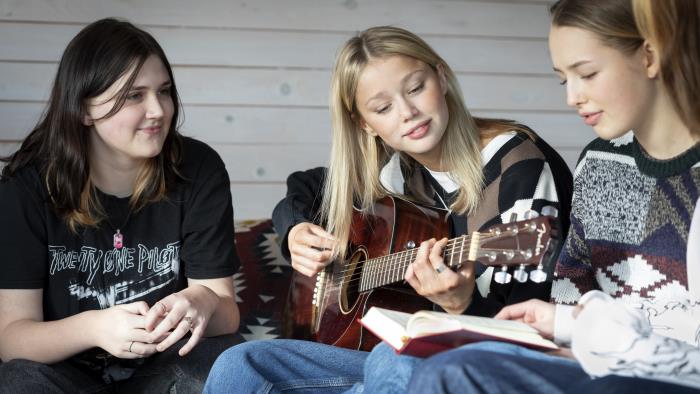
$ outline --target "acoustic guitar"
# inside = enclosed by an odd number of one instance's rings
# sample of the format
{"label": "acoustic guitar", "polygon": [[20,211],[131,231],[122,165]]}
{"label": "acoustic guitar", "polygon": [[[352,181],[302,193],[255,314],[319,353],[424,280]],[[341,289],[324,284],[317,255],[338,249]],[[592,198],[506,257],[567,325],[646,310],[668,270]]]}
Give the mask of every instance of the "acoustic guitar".
{"label": "acoustic guitar", "polygon": [[[372,305],[411,313],[424,309],[432,309],[432,303],[415,292],[403,279],[407,266],[415,260],[420,241],[449,236],[449,223],[445,211],[425,207],[392,197],[385,197],[375,203],[373,211],[364,213],[354,210],[347,258],[335,260],[315,276],[307,277],[295,271],[292,276],[283,322],[283,337],[310,340],[352,349],[371,350],[380,340],[357,322]],[[554,249],[552,217],[543,216],[491,227],[486,232],[475,232],[448,240],[443,255],[445,264],[455,271],[468,261],[477,261],[490,266],[501,266],[501,270],[494,275],[494,280],[504,284],[512,277],[521,282],[527,281],[542,282],[547,278],[542,266]],[[524,270],[527,265],[538,265],[529,274]],[[519,265],[511,275],[507,267]]]}

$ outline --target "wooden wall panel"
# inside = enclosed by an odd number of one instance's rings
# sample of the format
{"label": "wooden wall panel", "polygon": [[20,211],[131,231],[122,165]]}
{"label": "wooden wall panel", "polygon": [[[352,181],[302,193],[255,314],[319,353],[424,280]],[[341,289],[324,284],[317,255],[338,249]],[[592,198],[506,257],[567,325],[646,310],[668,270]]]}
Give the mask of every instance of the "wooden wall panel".
{"label": "wooden wall panel", "polygon": [[[214,106],[184,105],[184,123],[181,129],[182,133],[214,144],[318,144],[322,143],[330,144],[330,116],[326,108],[237,106],[233,105]],[[582,147],[595,137],[592,129],[581,122],[574,113],[553,111],[507,111],[477,110],[472,113],[477,116],[514,119],[531,127],[552,145],[559,147]],[[44,107],[44,103],[36,102],[0,102],[0,129],[0,140],[21,140],[35,124]]]}
{"label": "wooden wall panel", "polygon": [[[181,66],[174,68],[175,79],[184,104],[211,105],[234,105],[326,107],[328,100],[328,88],[330,81],[330,70],[299,70],[261,69]],[[473,110],[486,109],[521,110],[566,110],[563,90],[554,77],[532,76],[518,76],[510,74],[463,74],[458,76],[468,106]],[[44,101],[48,96],[52,79],[57,65],[49,63],[30,63],[0,62],[0,75],[4,75],[7,80],[0,84],[0,100]]]}
{"label": "wooden wall panel", "polygon": [[[299,31],[264,31],[195,29],[182,27],[162,27],[142,26],[154,35],[164,49],[173,65],[292,68],[304,68],[330,70],[337,50],[352,34],[344,32],[329,32],[323,33]],[[426,40],[447,62],[455,72],[481,72],[552,75],[545,39],[478,37],[426,36]],[[83,25],[72,24],[62,25],[0,22],[0,60],[54,62],[58,61],[65,46]]]}
{"label": "wooden wall panel", "polygon": [[286,190],[286,185],[280,183],[272,184],[260,184],[232,183],[231,189],[234,212],[234,217],[236,220],[241,219],[261,219],[270,218],[275,205],[285,196]]}
{"label": "wooden wall panel", "polygon": [[111,0],[5,0],[0,2],[0,155],[10,153],[35,124],[45,104],[57,63],[66,44],[85,24],[102,17],[119,15],[154,33],[172,62],[184,105],[183,133],[210,143],[222,156],[230,173],[237,218],[267,218],[276,202],[284,195],[286,176],[292,171],[327,163],[330,144],[330,121],[327,107],[330,70],[337,50],[354,32],[373,25],[392,24],[412,29],[434,47],[456,71],[470,109],[475,115],[513,118],[531,126],[563,155],[572,168],[582,147],[595,136],[564,103],[564,91],[551,71],[546,40],[548,27],[547,0],[210,0],[195,4],[182,0],[150,0],[146,2]]}
{"label": "wooden wall panel", "polygon": [[419,34],[451,34],[485,36],[545,37],[548,29],[548,18],[545,2],[452,1],[448,0],[296,0],[292,2],[285,0],[211,0],[194,3],[187,0],[150,0],[146,2],[105,0],[7,0],[0,4],[0,19],[9,21],[68,22],[88,23],[97,19],[110,16],[121,16],[136,23],[167,26],[176,26],[289,30],[332,31],[350,32],[377,25],[390,24],[407,26]]}

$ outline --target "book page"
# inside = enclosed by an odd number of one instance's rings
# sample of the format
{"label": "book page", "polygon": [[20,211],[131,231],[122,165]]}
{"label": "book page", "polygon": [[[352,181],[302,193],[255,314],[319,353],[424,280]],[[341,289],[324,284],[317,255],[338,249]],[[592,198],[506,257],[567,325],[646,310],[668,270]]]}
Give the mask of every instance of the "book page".
{"label": "book page", "polygon": [[532,344],[549,348],[558,348],[554,343],[540,336],[536,330],[525,323],[474,316],[460,315],[453,315],[441,312],[429,311],[421,311],[414,314],[407,324],[407,334],[413,338],[444,332],[464,330],[506,340]]}
{"label": "book page", "polygon": [[457,315],[434,311],[420,311],[415,313],[406,325],[409,334],[416,335],[419,331],[414,328],[421,327],[442,326],[447,327],[468,328],[476,327],[486,329],[515,331],[521,333],[527,333],[539,335],[537,330],[526,324],[521,322],[466,315]]}
{"label": "book page", "polygon": [[397,350],[401,349],[409,338],[405,328],[412,314],[376,307],[371,307],[367,313],[361,319],[361,324],[371,331],[377,336],[386,342]]}

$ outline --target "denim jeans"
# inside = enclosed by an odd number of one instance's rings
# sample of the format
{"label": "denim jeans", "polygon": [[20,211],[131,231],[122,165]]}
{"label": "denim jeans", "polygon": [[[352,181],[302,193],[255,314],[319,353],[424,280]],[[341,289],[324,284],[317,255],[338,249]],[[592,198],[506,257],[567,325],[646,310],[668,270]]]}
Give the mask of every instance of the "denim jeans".
{"label": "denim jeans", "polygon": [[339,393],[343,392],[356,393],[404,393],[413,369],[422,359],[396,355],[393,349],[383,343],[375,347],[372,352],[355,351],[312,342],[293,340],[276,339],[272,340],[248,342],[234,347],[221,354],[214,364],[204,389],[204,393]]}
{"label": "denim jeans", "polygon": [[101,378],[68,361],[48,365],[32,361],[19,359],[0,364],[0,394],[81,393],[109,393],[114,392],[147,393],[200,393],[202,389],[211,365],[219,354],[239,341],[234,335],[226,335],[218,337],[207,338],[198,344],[188,355],[181,357],[176,353],[189,338],[183,339],[162,353],[149,357],[143,365],[137,368],[133,375],[128,379],[107,385]]}
{"label": "denim jeans", "polygon": [[590,393],[601,394],[636,394],[640,393],[649,394],[699,394],[700,390],[693,388],[640,378],[618,376],[614,375],[610,375],[601,378],[591,379],[585,382],[580,382],[572,387],[567,393],[572,394],[586,394]]}
{"label": "denim jeans", "polygon": [[566,393],[574,394],[593,393],[643,393],[684,393],[698,392],[691,388],[638,378],[621,377],[612,375],[601,378],[591,379],[575,360],[550,355],[511,344],[496,342],[479,342],[438,354],[426,360],[414,373],[408,386],[408,393]]}
{"label": "denim jeans", "polygon": [[586,382],[591,380],[575,360],[550,355],[511,344],[496,342],[481,342],[464,346],[432,356],[413,374],[409,387],[411,393],[564,393],[567,387],[577,382]]}

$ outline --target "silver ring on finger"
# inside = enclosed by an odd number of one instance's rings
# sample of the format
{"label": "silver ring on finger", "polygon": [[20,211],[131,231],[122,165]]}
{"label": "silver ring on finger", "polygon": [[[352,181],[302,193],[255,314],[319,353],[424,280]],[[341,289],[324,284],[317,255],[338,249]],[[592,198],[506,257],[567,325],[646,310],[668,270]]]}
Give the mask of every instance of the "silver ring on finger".
{"label": "silver ring on finger", "polygon": [[444,264],[441,265],[434,270],[439,274],[446,270],[447,266]]}
{"label": "silver ring on finger", "polygon": [[192,330],[194,325],[193,320],[194,319],[190,316],[186,316],[182,318],[182,320],[187,322],[189,326],[189,330],[191,331]]}
{"label": "silver ring on finger", "polygon": [[132,341],[128,349],[128,352],[132,353],[133,352],[132,350],[133,344],[134,346],[135,341]]}

